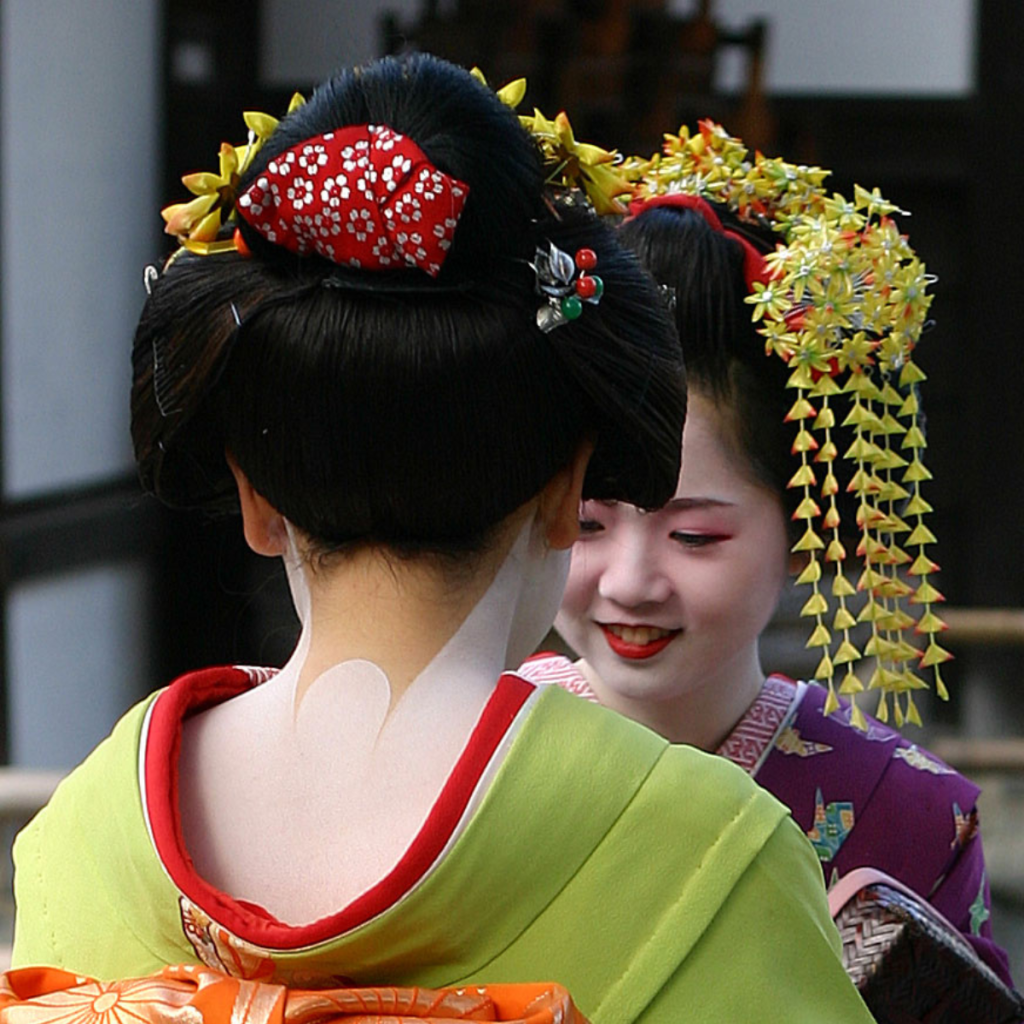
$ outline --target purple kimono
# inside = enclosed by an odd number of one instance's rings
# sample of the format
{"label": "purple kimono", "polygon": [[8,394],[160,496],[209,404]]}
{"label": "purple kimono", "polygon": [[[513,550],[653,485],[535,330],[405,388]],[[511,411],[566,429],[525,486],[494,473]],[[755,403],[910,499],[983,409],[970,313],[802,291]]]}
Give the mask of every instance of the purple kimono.
{"label": "purple kimono", "polygon": [[[1005,952],[991,939],[990,900],[976,806],[979,788],[934,756],[867,715],[867,732],[849,725],[848,703],[830,717],[822,715],[827,690],[815,684],[798,683],[778,675],[769,677],[757,699],[716,752],[738,764],[788,807],[818,853],[829,886],[856,867],[873,867],[892,876],[920,894],[960,930],[982,958],[1007,984],[1013,985]],[[527,662],[518,672],[532,681],[553,683],[595,701],[597,697],[577,667],[563,656],[540,655]]]}

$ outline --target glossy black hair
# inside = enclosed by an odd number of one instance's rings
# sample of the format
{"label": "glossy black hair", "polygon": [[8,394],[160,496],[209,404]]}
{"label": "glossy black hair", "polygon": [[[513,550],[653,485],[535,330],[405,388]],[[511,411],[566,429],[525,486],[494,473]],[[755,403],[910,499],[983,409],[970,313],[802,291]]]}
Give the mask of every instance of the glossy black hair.
{"label": "glossy black hair", "polygon": [[[691,387],[709,397],[723,414],[739,450],[746,459],[753,478],[777,494],[791,513],[799,496],[785,487],[796,468],[789,453],[793,431],[782,421],[793,400],[785,385],[789,372],[781,358],[765,356],[764,340],[757,332],[751,318],[751,307],[743,301],[749,293],[743,274],[744,252],[738,241],[711,227],[701,214],[689,209],[663,206],[647,209],[621,226],[619,239],[634,250],[656,281],[674,292],[675,315]],[[772,251],[777,239],[771,232],[739,223],[725,208],[714,206],[725,227],[742,232],[751,243],[766,253]]]}
{"label": "glossy black hair", "polygon": [[[238,504],[223,453],[228,449],[260,494],[326,552],[362,543],[382,544],[402,553],[458,554],[482,549],[495,525],[541,490],[587,438],[596,444],[585,482],[585,496],[657,507],[670,498],[677,479],[685,387],[678,339],[666,306],[636,259],[586,207],[552,200],[546,192],[538,150],[513,113],[465,71],[428,55],[383,60],[332,78],[279,126],[240,185],[243,189],[275,155],[303,140],[345,125],[384,124],[412,139],[435,165],[471,189],[450,251],[436,282],[416,270],[371,273],[345,270],[317,256],[297,258],[241,225],[253,255],[179,256],[155,283],[135,336],[132,431],[142,484],[169,504],[224,511]],[[595,250],[605,295],[577,319],[544,335],[536,325],[534,250],[551,242],[570,254],[583,247]]]}

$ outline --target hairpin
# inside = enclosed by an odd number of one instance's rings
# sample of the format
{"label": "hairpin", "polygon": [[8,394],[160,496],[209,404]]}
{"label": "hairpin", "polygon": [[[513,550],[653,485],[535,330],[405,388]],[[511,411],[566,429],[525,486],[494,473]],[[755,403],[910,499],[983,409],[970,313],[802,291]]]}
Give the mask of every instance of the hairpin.
{"label": "hairpin", "polygon": [[583,303],[598,304],[603,294],[603,280],[590,272],[597,266],[597,254],[590,248],[580,248],[573,257],[550,242],[548,249],[537,246],[534,263],[530,264],[536,275],[536,291],[546,299],[538,309],[536,318],[537,326],[546,333],[579,317],[583,309]]}

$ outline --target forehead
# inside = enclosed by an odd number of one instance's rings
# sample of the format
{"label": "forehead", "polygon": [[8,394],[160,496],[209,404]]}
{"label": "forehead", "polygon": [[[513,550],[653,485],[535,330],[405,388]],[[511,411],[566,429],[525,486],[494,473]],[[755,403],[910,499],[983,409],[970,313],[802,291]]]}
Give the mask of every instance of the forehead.
{"label": "forehead", "polygon": [[779,501],[779,497],[756,478],[753,469],[736,439],[729,411],[699,392],[691,392],[688,402],[687,417],[682,438],[682,466],[674,498],[712,497],[733,501]]}

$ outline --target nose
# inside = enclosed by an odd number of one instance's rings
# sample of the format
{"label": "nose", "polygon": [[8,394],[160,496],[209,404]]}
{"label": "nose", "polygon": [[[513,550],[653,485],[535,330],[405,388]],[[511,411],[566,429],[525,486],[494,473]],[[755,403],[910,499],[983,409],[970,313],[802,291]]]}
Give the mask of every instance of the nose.
{"label": "nose", "polygon": [[661,604],[671,596],[671,583],[663,571],[661,561],[653,547],[644,537],[634,535],[620,538],[617,543],[608,545],[605,564],[598,583],[598,592],[602,598],[621,607],[634,609],[649,604]]}

